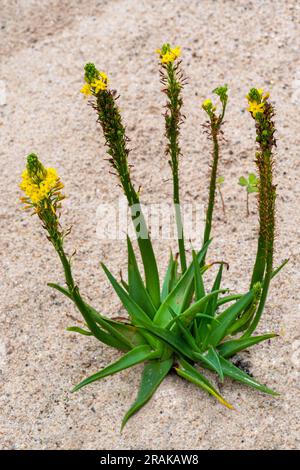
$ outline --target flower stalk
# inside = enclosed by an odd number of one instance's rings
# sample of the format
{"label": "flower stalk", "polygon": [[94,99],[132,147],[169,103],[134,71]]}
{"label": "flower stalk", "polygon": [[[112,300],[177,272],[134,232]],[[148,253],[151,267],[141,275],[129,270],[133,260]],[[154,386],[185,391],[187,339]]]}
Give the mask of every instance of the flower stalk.
{"label": "flower stalk", "polygon": [[180,203],[179,166],[179,159],[181,155],[181,150],[179,141],[180,133],[180,126],[183,120],[183,116],[181,110],[183,102],[181,93],[185,80],[182,73],[178,59],[181,55],[181,51],[179,47],[172,49],[169,44],[164,44],[161,49],[157,50],[160,60],[161,66],[160,70],[161,82],[164,86],[163,91],[167,96],[167,100],[165,116],[165,133],[168,143],[166,149],[166,154],[169,158],[169,163],[172,172],[173,186],[173,201],[175,210],[175,214],[179,252],[182,274],[187,268],[184,236],[182,215]]}
{"label": "flower stalk", "polygon": [[[223,123],[228,99],[227,89],[227,85],[216,88],[213,92],[219,96],[222,107],[221,113],[217,116],[215,107],[210,99],[205,100],[202,105],[202,107],[209,117],[209,121],[206,125],[207,128],[213,143],[213,154],[210,178],[208,202],[203,240],[204,245],[208,242],[211,233],[216,190],[217,184],[217,178],[219,158],[220,154],[219,143],[219,136],[221,132],[221,127]],[[203,266],[205,263],[205,257],[203,260]]]}
{"label": "flower stalk", "polygon": [[[86,86],[89,86],[89,94],[94,95],[93,107],[96,111],[98,116],[98,121],[101,125],[108,149],[109,160],[119,179],[120,183],[128,202],[131,212],[132,219],[136,233],[144,267],[147,289],[155,306],[158,307],[160,303],[160,290],[158,270],[150,236],[140,203],[139,196],[132,183],[128,161],[129,150],[128,145],[129,140],[127,136],[120,112],[116,102],[118,97],[116,91],[108,89],[108,78],[103,72],[99,72],[93,63],[88,63],[85,67],[85,80],[86,84],[82,90],[86,95],[87,91]],[[99,81],[105,85],[96,87]]]}
{"label": "flower stalk", "polygon": [[259,223],[259,233],[257,251],[250,287],[258,282],[263,283],[261,298],[256,314],[246,333],[248,337],[256,328],[263,312],[272,276],[273,268],[273,260],[275,229],[275,215],[276,187],[273,182],[273,177],[274,157],[273,150],[276,145],[276,140],[274,136],[276,130],[273,118],[275,113],[273,105],[269,100],[269,93],[264,94],[263,90],[252,88],[247,96],[249,106],[248,110],[251,114],[255,122],[256,134],[256,140],[258,147],[255,160],[258,171],[258,201]]}

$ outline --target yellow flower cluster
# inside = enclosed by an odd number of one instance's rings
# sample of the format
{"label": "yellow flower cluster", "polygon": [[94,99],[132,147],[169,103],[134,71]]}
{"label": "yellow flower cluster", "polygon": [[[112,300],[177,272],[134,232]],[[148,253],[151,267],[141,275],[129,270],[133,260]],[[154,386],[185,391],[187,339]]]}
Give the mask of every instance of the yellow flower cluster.
{"label": "yellow flower cluster", "polygon": [[264,103],[258,103],[255,101],[249,101],[249,105],[248,110],[255,118],[258,113],[263,113],[264,109]]}
{"label": "yellow flower cluster", "polygon": [[178,46],[172,49],[170,46],[166,46],[161,49],[157,49],[156,52],[160,55],[161,63],[166,64],[174,62],[181,54],[181,48]]}
{"label": "yellow flower cluster", "polygon": [[88,96],[94,94],[98,94],[99,92],[107,89],[108,82],[108,78],[106,74],[103,72],[99,72],[99,76],[98,78],[94,78],[92,82],[90,83],[88,82],[84,84],[80,91],[86,96]]}
{"label": "yellow flower cluster", "polygon": [[214,106],[211,99],[205,99],[202,104],[202,108],[210,115],[216,111],[216,106]]}
{"label": "yellow flower cluster", "polygon": [[22,180],[20,184],[20,188],[24,191],[26,195],[34,205],[38,205],[42,201],[48,197],[52,190],[58,190],[63,188],[63,184],[59,180],[57,172],[54,168],[47,168],[45,176],[42,178],[40,182],[35,182],[29,174],[27,169],[24,170],[22,174]]}
{"label": "yellow flower cluster", "polygon": [[264,94],[264,93],[263,89],[257,89],[257,92],[259,96],[258,99],[253,99],[249,94],[245,97],[248,101],[248,106],[249,104],[248,111],[251,113],[254,118],[256,118],[257,114],[262,113],[263,113],[265,105],[265,101],[269,98],[269,93]]}

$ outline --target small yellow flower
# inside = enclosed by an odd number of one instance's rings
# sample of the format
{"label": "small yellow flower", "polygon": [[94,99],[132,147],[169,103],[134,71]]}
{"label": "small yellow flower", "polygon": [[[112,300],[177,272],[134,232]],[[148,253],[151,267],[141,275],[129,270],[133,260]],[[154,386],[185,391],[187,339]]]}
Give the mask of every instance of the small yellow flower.
{"label": "small yellow flower", "polygon": [[105,73],[100,71],[99,74],[99,75],[102,79],[103,81],[108,82],[108,77]]}
{"label": "small yellow flower", "polygon": [[212,106],[212,102],[211,99],[207,99],[203,101],[202,106],[203,108],[207,108]]}
{"label": "small yellow flower", "polygon": [[174,62],[181,54],[181,48],[178,46],[172,49],[169,45],[164,45],[162,49],[158,49],[157,48],[156,53],[160,55],[161,63],[166,64]]}
{"label": "small yellow flower", "polygon": [[90,87],[90,84],[86,83],[87,84],[84,84],[80,91],[82,93],[86,96],[88,96],[92,94]]}
{"label": "small yellow flower", "polygon": [[249,101],[249,106],[248,111],[253,114],[254,119],[258,113],[263,113],[264,109],[264,103],[258,103],[255,101]]}
{"label": "small yellow flower", "polygon": [[214,106],[211,99],[207,99],[203,101],[202,105],[201,105],[204,110],[210,115],[216,111],[216,106]]}
{"label": "small yellow flower", "polygon": [[107,83],[103,81],[100,79],[96,79],[91,83],[91,87],[94,88],[94,92],[97,94],[100,92],[98,91],[102,91],[107,89]]}

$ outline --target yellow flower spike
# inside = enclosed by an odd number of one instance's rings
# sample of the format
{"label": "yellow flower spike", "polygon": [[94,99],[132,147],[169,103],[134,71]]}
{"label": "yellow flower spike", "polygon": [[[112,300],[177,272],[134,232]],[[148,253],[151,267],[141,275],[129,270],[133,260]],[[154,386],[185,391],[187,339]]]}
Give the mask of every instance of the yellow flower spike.
{"label": "yellow flower spike", "polygon": [[163,45],[162,49],[158,49],[155,51],[158,55],[159,53],[160,59],[162,64],[168,64],[174,62],[181,54],[181,48],[178,46],[174,47],[176,48],[171,48],[169,44],[164,44],[166,45]]}
{"label": "yellow flower spike", "polygon": [[86,83],[87,84],[84,84],[80,91],[82,93],[86,96],[88,96],[92,94],[90,87],[90,84]]}
{"label": "yellow flower spike", "polygon": [[21,198],[22,203],[37,205],[43,204],[41,205],[46,209],[49,205],[53,205],[48,200],[49,197],[54,194],[58,197],[62,196],[61,195],[60,190],[63,186],[59,179],[57,172],[54,168],[47,168],[47,169],[43,167],[43,176],[39,175],[39,181],[35,177],[35,173],[30,173],[26,168],[22,173],[22,179],[20,185],[21,190],[25,193],[26,197]]}

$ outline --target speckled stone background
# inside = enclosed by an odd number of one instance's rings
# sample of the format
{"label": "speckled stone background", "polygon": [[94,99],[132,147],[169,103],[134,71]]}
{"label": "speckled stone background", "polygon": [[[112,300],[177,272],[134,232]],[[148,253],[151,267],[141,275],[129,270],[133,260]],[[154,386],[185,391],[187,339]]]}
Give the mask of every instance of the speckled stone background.
{"label": "speckled stone background", "polygon": [[[0,178],[1,198],[0,211],[1,327],[0,332],[1,408],[0,447],[7,449],[193,449],[299,449],[300,435],[299,385],[300,367],[299,276],[300,86],[299,25],[300,6],[298,1],[128,0],[102,1],[0,0],[0,113],[1,165]],[[121,435],[119,431],[121,419],[135,397],[141,366],[94,384],[72,395],[69,390],[76,383],[116,358],[118,353],[94,340],[64,331],[79,315],[66,300],[46,286],[47,282],[63,282],[61,267],[37,220],[20,210],[18,184],[26,153],[36,150],[46,165],[58,167],[69,197],[64,203],[63,224],[73,224],[72,236],[68,240],[69,251],[78,250],[73,264],[76,279],[87,298],[108,316],[120,311],[119,303],[100,268],[99,260],[106,262],[115,274],[126,264],[125,242],[100,241],[96,235],[96,209],[100,202],[114,202],[119,197],[119,189],[109,171],[102,138],[93,112],[79,93],[84,62],[94,61],[110,75],[112,84],[121,94],[120,104],[131,140],[134,182],[142,185],[143,200],[151,203],[169,199],[171,194],[168,165],[163,153],[163,120],[161,115],[164,98],[161,94],[154,50],[167,40],[183,47],[183,67],[190,80],[184,91],[186,121],[182,129],[183,156],[181,163],[182,199],[205,204],[208,178],[209,146],[201,126],[205,118],[199,105],[214,87],[225,82],[231,87],[220,172],[226,179],[223,190],[227,209],[226,222],[218,202],[214,227],[214,240],[209,260],[224,258],[231,265],[223,284],[238,291],[246,289],[255,253],[257,222],[255,202],[251,201],[251,217],[245,219],[245,197],[237,183],[239,175],[254,169],[254,131],[252,119],[245,111],[245,94],[250,86],[260,86],[271,91],[277,110],[278,142],[276,172],[278,193],[276,263],[289,256],[291,260],[284,272],[274,281],[260,331],[276,330],[281,336],[242,355],[251,364],[251,372],[261,381],[281,392],[280,398],[271,398],[228,380],[220,387],[224,396],[237,406],[235,411],[227,410],[195,387],[171,375],[164,382],[150,403],[130,421]],[[167,243],[156,242],[155,246],[161,270],[165,269],[168,255]]]}

